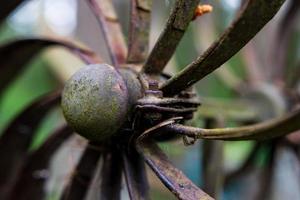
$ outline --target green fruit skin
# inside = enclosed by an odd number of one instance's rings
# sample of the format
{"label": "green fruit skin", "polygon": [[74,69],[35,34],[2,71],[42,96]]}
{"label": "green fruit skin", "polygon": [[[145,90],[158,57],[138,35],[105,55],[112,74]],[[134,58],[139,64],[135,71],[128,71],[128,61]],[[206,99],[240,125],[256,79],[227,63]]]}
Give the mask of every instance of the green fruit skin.
{"label": "green fruit skin", "polygon": [[97,64],[95,65],[91,65],[84,67],[74,74],[66,83],[62,95],[62,101],[61,103],[64,116],[70,126],[80,135],[92,141],[101,141],[113,135],[124,123],[128,110],[128,94],[125,82],[122,77],[112,66],[105,64]]}

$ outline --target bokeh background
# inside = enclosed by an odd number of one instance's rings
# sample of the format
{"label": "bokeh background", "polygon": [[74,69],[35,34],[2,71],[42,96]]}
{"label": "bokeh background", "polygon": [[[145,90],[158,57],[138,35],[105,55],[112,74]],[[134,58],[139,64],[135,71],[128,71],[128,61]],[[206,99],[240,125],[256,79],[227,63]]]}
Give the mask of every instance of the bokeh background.
{"label": "bokeh background", "polygon": [[[2,26],[0,30],[0,42],[5,43],[15,38],[34,37],[49,37],[80,41],[108,60],[106,49],[96,20],[86,4],[83,0],[30,0],[15,11]],[[43,52],[31,62],[24,72],[7,89],[0,100],[0,131],[27,105],[37,97],[62,86],[64,82],[78,69],[83,66],[81,62],[60,48],[53,48]],[[235,56],[220,69],[199,82],[196,87],[203,102],[202,108],[209,107],[209,102],[213,101],[220,105],[221,110],[228,106],[226,102],[230,102],[237,96],[230,86],[234,85],[247,78],[247,69],[244,65],[257,65],[267,72],[267,65],[270,59],[270,51],[272,47],[278,22],[286,7],[284,7],[271,23],[270,23],[257,35],[252,43]],[[192,23],[179,46],[176,53],[168,65],[167,71],[172,74],[181,69],[197,57],[216,39],[229,24],[235,15],[235,11],[240,7],[240,0],[216,0],[214,1],[201,1],[213,5],[214,9],[212,13],[200,17]],[[183,170],[186,175],[198,185],[201,186],[203,178],[201,166],[203,156],[201,149],[202,142],[198,141],[194,146],[184,146],[182,140],[179,140],[161,144],[163,149],[179,169]],[[79,138],[65,147],[58,154],[52,163],[53,176],[47,186],[48,200],[56,199],[63,185],[72,175],[67,173],[76,163],[84,142]],[[254,146],[254,142],[224,142],[222,171],[227,172],[238,168]],[[175,0],[154,0],[150,46],[151,48],[162,30],[173,4]],[[37,148],[51,132],[64,122],[60,109],[58,108],[49,114],[40,127],[32,144],[32,149]],[[113,0],[126,37],[128,33],[129,7],[129,0]],[[300,22],[295,30],[290,48],[291,53],[289,57],[290,66],[296,65],[296,60],[300,58],[299,44],[300,40]],[[172,195],[168,193],[155,177],[149,172],[153,199],[173,199]],[[243,194],[242,184],[236,184],[222,190],[220,199],[245,199],[238,195]],[[257,167],[263,166],[268,149],[261,151],[256,163]],[[201,127],[203,123],[201,116],[191,123]],[[251,49],[256,51],[255,55],[260,58],[252,59]],[[220,111],[207,109],[201,112],[211,112],[215,114]],[[124,185],[123,198],[128,199]],[[234,122],[228,122],[227,125],[236,126]],[[255,183],[252,176],[250,183]],[[91,190],[90,195],[96,195]],[[252,63],[258,60],[260,63]]]}

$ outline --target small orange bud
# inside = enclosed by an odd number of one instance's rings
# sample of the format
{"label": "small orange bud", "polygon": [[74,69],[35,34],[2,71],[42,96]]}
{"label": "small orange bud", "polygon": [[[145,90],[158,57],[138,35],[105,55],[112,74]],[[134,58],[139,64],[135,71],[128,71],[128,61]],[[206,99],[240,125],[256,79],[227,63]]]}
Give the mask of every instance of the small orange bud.
{"label": "small orange bud", "polygon": [[195,18],[203,15],[207,13],[209,13],[213,11],[213,7],[211,5],[205,4],[203,5],[198,5],[195,11],[194,18],[195,20]]}

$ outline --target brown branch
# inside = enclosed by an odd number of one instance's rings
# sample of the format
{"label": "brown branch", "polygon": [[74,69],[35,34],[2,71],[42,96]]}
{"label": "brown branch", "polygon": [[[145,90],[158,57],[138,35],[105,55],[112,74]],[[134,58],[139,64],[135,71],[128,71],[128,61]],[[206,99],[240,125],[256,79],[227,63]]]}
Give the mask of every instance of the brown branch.
{"label": "brown branch", "polygon": [[298,85],[300,82],[299,83],[300,79],[300,61],[298,61],[298,63],[296,65],[294,73],[292,74],[290,79],[289,82],[289,86],[293,88],[297,87],[297,83]]}
{"label": "brown branch", "polygon": [[25,0],[12,0],[8,1],[5,2],[3,1],[1,2],[0,13],[0,23],[1,23],[8,17],[10,13],[14,11],[18,6],[25,2]]}
{"label": "brown branch", "polygon": [[224,185],[227,186],[229,185],[236,180],[237,180],[244,175],[248,173],[247,172],[251,171],[251,169],[253,169],[254,162],[259,151],[262,145],[262,143],[256,143],[249,154],[246,159],[238,169],[230,173],[225,177],[225,181]]}
{"label": "brown branch", "polygon": [[159,148],[154,142],[137,142],[137,151],[141,154],[145,161],[155,173],[162,182],[178,199],[183,200],[210,200],[214,199],[200,189],[194,184],[179,170],[173,166],[166,156]]}
{"label": "brown branch", "polygon": [[150,31],[151,15],[152,0],[131,0],[131,8],[130,29],[128,47],[128,51],[127,62],[130,63],[143,63],[148,55]]}
{"label": "brown branch", "polygon": [[176,75],[167,81],[161,88],[165,96],[172,96],[189,87],[209,74],[219,67],[234,55],[245,45],[271,20],[286,0],[249,0],[232,24],[214,44],[201,56]]}
{"label": "brown branch", "polygon": [[251,86],[255,86],[259,84],[259,83],[267,80],[267,77],[265,71],[259,67],[262,67],[261,62],[260,62],[256,51],[255,50],[255,46],[253,42],[249,42],[244,48],[242,51],[242,55],[244,59],[245,63],[246,72],[246,77],[247,81]]}
{"label": "brown branch", "polygon": [[267,183],[270,188],[267,190],[262,187],[264,194],[268,194],[268,196],[264,198],[261,198],[261,200],[270,199],[299,199],[299,193],[300,183],[299,178],[300,167],[299,156],[298,152],[296,152],[294,147],[287,143],[282,142],[282,140],[277,143],[274,155],[272,166],[273,170],[273,174],[269,183]]}
{"label": "brown branch", "polygon": [[267,160],[266,164],[263,169],[262,174],[259,181],[260,184],[258,193],[255,199],[260,200],[270,199],[270,197],[272,193],[271,188],[272,190],[272,181],[273,183],[275,168],[274,170],[275,159],[275,155],[276,151],[278,148],[278,142],[274,141],[271,141],[270,148],[269,156]]}
{"label": "brown branch", "polygon": [[292,0],[283,18],[280,23],[279,27],[276,34],[276,37],[274,38],[273,47],[271,50],[271,58],[270,58],[273,68],[272,72],[272,76],[275,81],[283,82],[284,81],[286,77],[285,77],[287,70],[287,59],[289,51],[288,50],[293,32],[295,32],[296,26],[299,22],[298,19],[298,15],[300,8],[300,1],[298,0]]}
{"label": "brown branch", "polygon": [[65,125],[53,133],[40,148],[39,148],[31,154],[28,157],[25,161],[25,165],[21,171],[18,176],[18,180],[14,188],[11,193],[9,199],[28,200],[28,199],[33,200],[39,200],[45,198],[45,192],[44,188],[47,181],[49,169],[50,162],[53,155],[66,140],[72,135],[73,131],[69,127]]}
{"label": "brown branch", "polygon": [[19,74],[24,70],[26,66],[34,57],[40,53],[46,48],[53,46],[63,47],[70,51],[77,56],[84,62],[87,64],[97,63],[101,62],[102,59],[96,56],[94,52],[80,47],[73,43],[65,41],[59,40],[49,39],[29,38],[31,39],[24,39],[16,40],[0,46],[0,61],[1,59],[0,68],[0,92],[5,89],[10,82],[16,78],[18,74]]}
{"label": "brown branch", "polygon": [[97,166],[101,153],[97,147],[98,147],[98,145],[90,143],[85,149],[74,171],[74,173],[70,182],[65,188],[60,199],[63,200],[80,200],[84,199],[91,184],[93,176],[95,173]]}
{"label": "brown branch", "polygon": [[106,153],[103,157],[103,165],[102,167],[100,177],[101,175],[101,181],[100,185],[101,199],[106,200],[119,200],[120,198],[121,187],[122,173],[122,159],[120,153],[120,152],[115,149],[110,151],[112,151],[113,152]]}
{"label": "brown branch", "polygon": [[176,48],[184,34],[190,22],[194,18],[194,13],[198,4],[198,1],[192,0],[177,0],[172,12],[169,18],[166,26],[155,45],[150,54],[144,66],[142,71],[148,74],[157,74],[161,73],[168,62],[172,56],[176,49]]}
{"label": "brown branch", "polygon": [[[204,185],[203,186],[204,191],[205,191],[209,194],[216,199],[220,199],[222,191],[223,186],[224,174],[223,170],[224,162],[224,142],[222,141],[216,141],[204,140],[202,146],[202,163],[203,169],[202,173]],[[208,128],[214,128],[222,126],[224,126],[223,120],[214,120],[208,119],[210,120],[206,120],[205,127]]]}
{"label": "brown branch", "polygon": [[86,0],[91,8],[97,19],[99,24],[106,43],[110,57],[113,66],[118,67],[120,63],[121,64],[125,63],[127,52],[126,44],[124,38],[117,16],[115,12],[111,1],[109,0]]}
{"label": "brown branch", "polygon": [[145,166],[143,160],[140,155],[139,155],[135,152],[128,152],[124,153],[123,154],[123,161],[124,171],[128,192],[131,200],[148,200],[149,198],[148,192],[149,188],[147,178]]}
{"label": "brown branch", "polygon": [[33,138],[34,134],[40,123],[51,109],[60,102],[60,92],[56,92],[45,96],[37,100],[29,106],[15,119],[9,125],[4,131],[0,139],[0,164],[1,168],[0,173],[0,199],[6,199],[6,196],[11,188],[15,181],[19,171],[23,165],[23,162],[26,157],[28,150]]}
{"label": "brown branch", "polygon": [[220,196],[222,192],[223,184],[223,177],[224,179],[223,172],[223,164],[224,158],[223,154],[224,146],[223,141],[215,141],[205,140],[203,143],[203,174],[204,184],[203,189],[209,194],[216,199],[220,199]]}

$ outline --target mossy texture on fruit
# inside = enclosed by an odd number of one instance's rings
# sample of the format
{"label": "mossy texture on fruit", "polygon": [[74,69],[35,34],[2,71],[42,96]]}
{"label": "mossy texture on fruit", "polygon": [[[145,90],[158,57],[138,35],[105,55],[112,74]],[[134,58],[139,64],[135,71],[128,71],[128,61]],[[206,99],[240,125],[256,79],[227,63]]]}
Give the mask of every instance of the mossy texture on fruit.
{"label": "mossy texture on fruit", "polygon": [[74,128],[76,132],[90,140],[96,141],[100,141],[114,134],[122,125],[124,123],[128,105],[128,95],[125,83],[121,76],[112,66],[105,64],[98,64],[96,65],[90,65],[81,69],[72,76],[70,80],[68,80],[63,91],[62,100],[62,107],[64,115],[69,125]]}
{"label": "mossy texture on fruit", "polygon": [[122,77],[125,82],[127,88],[128,94],[128,102],[129,102],[128,106],[129,112],[133,110],[135,103],[136,105],[137,100],[143,97],[143,93],[144,93],[140,82],[138,78],[138,72],[135,71],[124,67],[119,70]]}

